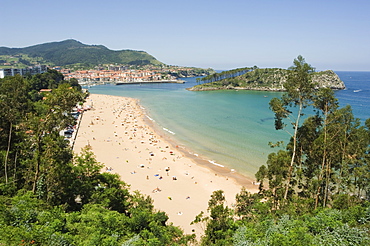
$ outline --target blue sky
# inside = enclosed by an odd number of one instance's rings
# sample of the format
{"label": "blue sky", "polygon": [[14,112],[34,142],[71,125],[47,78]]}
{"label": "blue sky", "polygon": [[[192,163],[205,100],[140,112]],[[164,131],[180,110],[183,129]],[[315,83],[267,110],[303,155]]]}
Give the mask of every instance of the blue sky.
{"label": "blue sky", "polygon": [[293,59],[301,55],[318,70],[332,69],[338,71],[370,71],[370,1],[366,0],[252,0],[188,0],[184,1],[174,0],[108,0],[104,1],[90,0],[65,0],[61,1],[49,0],[26,1],[22,0],[0,0],[2,26],[0,46],[13,47],[25,47],[41,43],[74,39],[86,44],[99,44],[114,50],[132,49],[137,50],[144,50],[166,64],[219,69],[229,69],[256,65],[260,67],[277,67],[286,68],[292,65]]}

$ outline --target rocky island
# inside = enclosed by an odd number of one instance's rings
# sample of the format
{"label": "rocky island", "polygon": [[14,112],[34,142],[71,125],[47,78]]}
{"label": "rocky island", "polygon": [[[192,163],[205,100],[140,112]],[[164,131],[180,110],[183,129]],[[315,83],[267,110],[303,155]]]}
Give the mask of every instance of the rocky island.
{"label": "rocky island", "polygon": [[[199,84],[187,90],[195,91],[218,90],[226,90],[228,89],[241,90],[276,91],[284,91],[284,87],[283,85],[286,81],[288,76],[289,70],[280,68],[258,68],[255,67],[251,68],[244,68],[227,71],[211,75],[198,80]],[[316,83],[318,88],[324,87],[328,87],[335,90],[345,89],[345,85],[334,71],[330,70],[318,72],[312,73],[312,79],[314,83]]]}

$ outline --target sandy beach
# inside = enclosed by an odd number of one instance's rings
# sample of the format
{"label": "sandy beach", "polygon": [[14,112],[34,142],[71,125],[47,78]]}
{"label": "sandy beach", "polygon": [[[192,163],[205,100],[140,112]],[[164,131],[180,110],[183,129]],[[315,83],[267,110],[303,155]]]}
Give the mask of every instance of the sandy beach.
{"label": "sandy beach", "polygon": [[252,184],[252,180],[242,176],[232,170],[214,165],[191,154],[182,147],[177,145],[158,130],[154,132],[155,126],[145,112],[136,99],[113,96],[92,94],[86,100],[86,104],[93,108],[83,113],[74,146],[74,152],[79,153],[81,149],[87,145],[91,146],[97,160],[106,166],[102,171],[116,173],[120,175],[123,181],[130,185],[131,192],[137,190],[153,199],[155,209],[163,211],[169,216],[169,221],[183,229],[186,234],[196,233],[198,238],[203,232],[201,225],[189,225],[201,211],[207,212],[208,202],[213,191],[220,190],[224,191],[228,206],[232,207],[235,202],[235,195],[240,192],[243,185],[249,192],[256,192],[259,187]]}

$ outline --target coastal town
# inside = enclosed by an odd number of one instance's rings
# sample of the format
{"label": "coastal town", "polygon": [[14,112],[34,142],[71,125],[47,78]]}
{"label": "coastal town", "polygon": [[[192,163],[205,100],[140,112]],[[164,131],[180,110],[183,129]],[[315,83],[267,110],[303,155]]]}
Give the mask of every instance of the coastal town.
{"label": "coastal town", "polygon": [[181,82],[177,78],[169,73],[164,73],[157,69],[131,69],[125,66],[109,66],[108,69],[102,69],[82,70],[72,71],[68,69],[61,69],[60,71],[64,76],[66,80],[74,78],[82,85],[100,84],[109,83],[121,84],[122,83],[129,83],[152,82]]}
{"label": "coastal town", "polygon": [[63,74],[66,80],[74,78],[82,85],[89,85],[110,83],[117,84],[148,83],[181,83],[185,82],[181,78],[201,76],[206,76],[215,72],[214,70],[210,68],[206,69],[189,67],[162,65],[129,66],[123,65],[105,65],[103,66],[97,66],[92,69],[81,70],[79,69],[69,69],[58,67],[53,67],[53,69],[57,70]]}
{"label": "coastal town", "polygon": [[156,66],[152,65],[140,66],[110,65],[95,66],[94,68],[88,69],[74,68],[76,67],[69,68],[58,66],[36,65],[18,69],[17,64],[3,63],[0,69],[0,78],[4,78],[6,76],[13,76],[17,74],[24,76],[28,74],[32,75],[45,72],[49,69],[53,69],[63,74],[65,80],[76,79],[80,85],[93,85],[111,83],[118,85],[119,84],[148,83],[181,83],[185,82],[181,78],[200,76],[207,76],[215,71],[212,69],[202,69],[189,67],[171,66]]}

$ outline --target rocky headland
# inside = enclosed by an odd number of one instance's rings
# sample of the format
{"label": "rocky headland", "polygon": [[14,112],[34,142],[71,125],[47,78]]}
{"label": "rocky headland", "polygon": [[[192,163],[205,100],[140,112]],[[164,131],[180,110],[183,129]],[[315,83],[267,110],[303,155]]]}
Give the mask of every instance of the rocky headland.
{"label": "rocky headland", "polygon": [[[269,91],[284,91],[284,84],[287,80],[288,74],[288,70],[279,68],[266,68],[264,69],[254,69],[241,75],[235,77],[231,77],[219,80],[212,82],[200,84],[187,89],[193,91],[225,90],[246,90]],[[327,71],[316,72],[312,74],[312,81],[317,84],[317,88],[327,87],[332,89],[337,90],[345,89],[345,84],[334,71],[330,70],[325,70]]]}

